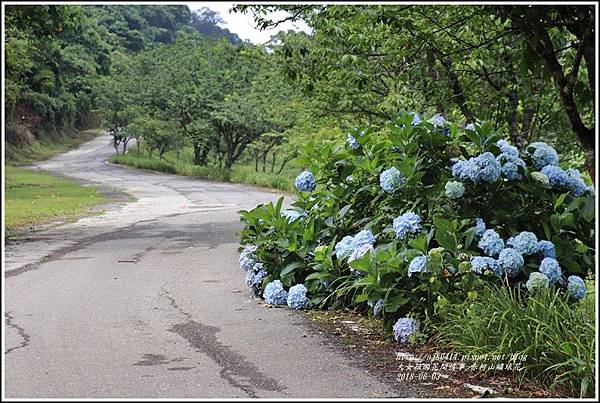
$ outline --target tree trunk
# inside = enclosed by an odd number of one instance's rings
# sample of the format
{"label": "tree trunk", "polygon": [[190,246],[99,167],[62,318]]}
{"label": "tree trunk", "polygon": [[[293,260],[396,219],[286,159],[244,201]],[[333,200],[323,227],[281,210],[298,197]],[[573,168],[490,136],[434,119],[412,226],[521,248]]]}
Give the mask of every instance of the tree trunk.
{"label": "tree trunk", "polygon": [[274,172],[274,168],[276,163],[276,152],[273,152],[272,155],[271,167],[270,172],[272,173]]}

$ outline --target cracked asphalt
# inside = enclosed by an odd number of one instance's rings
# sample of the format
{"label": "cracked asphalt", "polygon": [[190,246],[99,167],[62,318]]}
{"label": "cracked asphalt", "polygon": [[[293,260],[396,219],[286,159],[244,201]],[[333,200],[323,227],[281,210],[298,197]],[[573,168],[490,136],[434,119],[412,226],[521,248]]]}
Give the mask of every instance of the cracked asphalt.
{"label": "cracked asphalt", "polygon": [[7,246],[5,250],[5,384],[5,398],[154,398],[302,398],[426,396],[427,392],[410,385],[391,385],[367,373],[322,336],[309,327],[306,315],[281,308],[267,308],[251,296],[238,263],[238,232],[241,228],[237,211],[277,199],[281,194],[243,185],[218,183],[115,166],[105,162],[114,151],[107,136],[101,136],[77,149],[48,161],[36,164],[38,168],[75,178],[91,185],[108,187],[133,195],[137,201],[111,206],[104,214],[83,218],[74,223],[58,225],[33,234],[27,241]]}

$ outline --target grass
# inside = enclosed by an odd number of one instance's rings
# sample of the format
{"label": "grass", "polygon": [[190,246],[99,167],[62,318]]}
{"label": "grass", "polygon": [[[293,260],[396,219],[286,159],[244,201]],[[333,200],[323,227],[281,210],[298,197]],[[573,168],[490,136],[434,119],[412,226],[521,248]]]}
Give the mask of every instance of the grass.
{"label": "grass", "polygon": [[517,353],[526,355],[527,359],[519,376],[522,381],[525,376],[550,388],[577,397],[588,397],[594,395],[595,375],[595,330],[594,281],[588,281],[588,294],[584,300],[579,302],[568,301],[566,295],[550,290],[527,297],[517,289],[511,289],[505,286],[490,288],[480,294],[472,304],[468,303],[448,307],[435,321],[430,321],[428,327],[433,330],[435,342],[439,345],[444,345],[459,353],[496,355]]}
{"label": "grass", "polygon": [[111,158],[110,162],[139,168],[212,180],[248,184],[291,192],[294,186],[294,180],[300,170],[292,160],[284,169],[281,174],[271,173],[268,165],[266,171],[262,173],[262,165],[257,173],[253,163],[249,161],[242,161],[234,165],[230,171],[213,166],[197,166],[192,164],[193,158],[191,147],[187,147],[182,152],[178,162],[173,152],[167,153],[163,159],[151,158],[133,149],[124,155],[116,155]]}
{"label": "grass", "polygon": [[100,129],[91,129],[78,132],[76,136],[71,137],[67,136],[63,136],[47,140],[43,140],[35,141],[29,145],[15,146],[8,143],[5,144],[5,160],[8,164],[15,165],[24,164],[36,161],[40,161],[48,159],[77,147],[83,143],[88,141],[101,134],[104,130]]}
{"label": "grass", "polygon": [[16,231],[28,228],[32,225],[50,222],[59,218],[74,217],[89,211],[89,207],[100,202],[104,199],[95,188],[83,186],[71,180],[60,179],[46,173],[38,172],[23,168],[19,168],[8,165],[5,169],[5,232],[8,237]]}

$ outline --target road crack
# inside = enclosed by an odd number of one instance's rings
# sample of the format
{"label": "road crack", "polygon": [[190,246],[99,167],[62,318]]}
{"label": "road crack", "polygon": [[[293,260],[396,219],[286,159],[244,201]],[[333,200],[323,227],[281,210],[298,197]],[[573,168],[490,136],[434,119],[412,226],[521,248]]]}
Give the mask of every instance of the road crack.
{"label": "road crack", "polygon": [[15,329],[16,329],[19,335],[23,340],[19,346],[12,347],[5,351],[5,355],[17,349],[22,348],[28,346],[30,341],[30,337],[23,328],[13,322],[14,318],[11,314],[12,314],[12,310],[5,313],[5,321],[6,325]]}

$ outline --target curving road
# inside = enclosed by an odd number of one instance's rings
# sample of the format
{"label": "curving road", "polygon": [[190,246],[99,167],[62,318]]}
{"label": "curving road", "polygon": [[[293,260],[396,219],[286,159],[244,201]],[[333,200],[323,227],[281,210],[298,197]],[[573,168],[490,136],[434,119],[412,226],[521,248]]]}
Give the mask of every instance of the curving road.
{"label": "curving road", "polygon": [[263,398],[415,396],[417,392],[409,390],[399,393],[397,387],[385,384],[354,365],[347,357],[310,328],[305,314],[282,309],[268,309],[251,297],[237,260],[239,222],[237,211],[276,199],[280,194],[246,186],[218,183],[109,165],[105,161],[114,151],[104,136],[85,144],[80,148],[39,164],[38,168],[66,175],[93,184],[119,190],[135,196],[136,201],[113,206],[102,215],[84,218],[74,223],[59,225],[35,234],[26,242],[6,247],[5,255],[5,398],[88,397]]}

